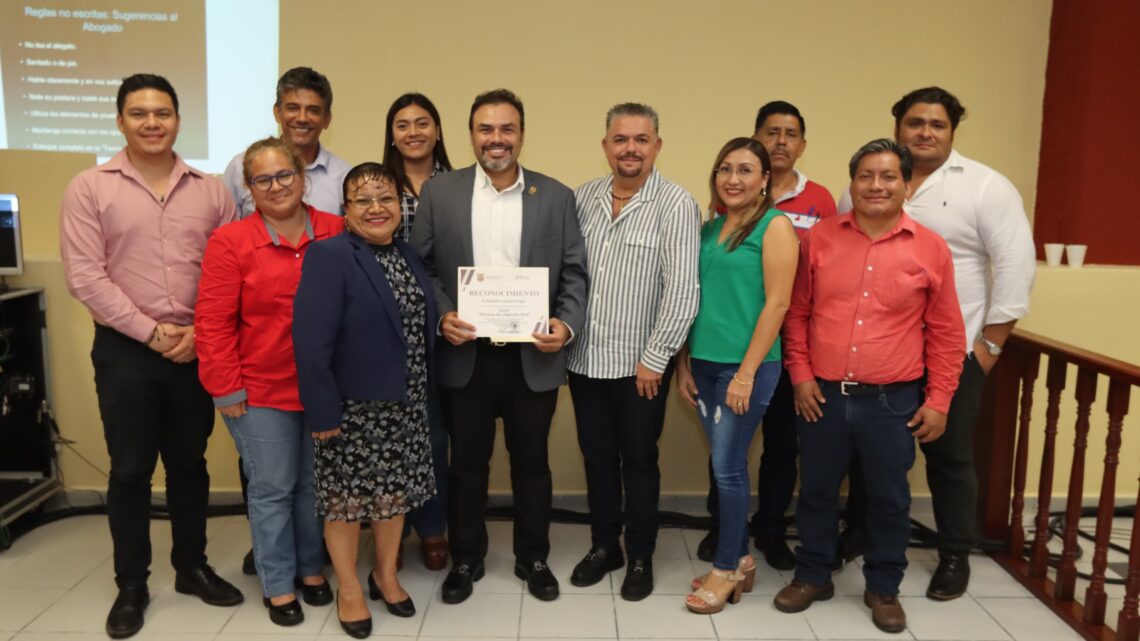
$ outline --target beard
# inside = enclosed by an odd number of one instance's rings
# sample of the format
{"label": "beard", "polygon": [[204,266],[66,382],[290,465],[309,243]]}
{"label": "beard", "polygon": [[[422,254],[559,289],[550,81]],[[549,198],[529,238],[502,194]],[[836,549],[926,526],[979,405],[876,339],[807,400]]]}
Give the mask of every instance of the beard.
{"label": "beard", "polygon": [[493,158],[487,153],[489,148],[484,147],[479,159],[481,165],[485,171],[497,173],[506,170],[516,161],[510,152],[514,149],[507,148],[508,153],[505,157],[498,159]]}
{"label": "beard", "polygon": [[[616,164],[616,171],[619,176],[626,178],[634,178],[640,176],[644,167],[644,160],[639,158],[633,158],[628,157],[624,158],[619,158]],[[621,164],[626,160],[636,160],[640,163],[634,168],[629,168]]]}

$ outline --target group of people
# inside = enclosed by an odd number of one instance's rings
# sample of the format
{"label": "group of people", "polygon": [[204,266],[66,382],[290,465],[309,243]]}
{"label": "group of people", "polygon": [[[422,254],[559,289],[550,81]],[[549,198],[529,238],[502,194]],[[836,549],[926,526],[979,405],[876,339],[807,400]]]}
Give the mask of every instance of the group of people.
{"label": "group of people", "polygon": [[[671,381],[694,408],[709,442],[711,530],[698,551],[713,567],[694,580],[684,605],[695,613],[716,613],[752,588],[757,566],[749,545],[750,531],[766,563],[796,576],[775,598],[775,608],[794,613],[834,594],[829,573],[846,558],[864,552],[865,599],[877,627],[897,633],[907,625],[897,598],[909,535],[909,472],[918,440],[926,454],[942,556],[927,596],[950,600],[965,592],[976,533],[971,433],[983,383],[1015,321],[1027,312],[1036,256],[1019,195],[1002,175],[953,151],[953,134],[965,111],[955,97],[936,86],[909,93],[894,106],[895,136],[863,145],[849,161],[850,186],[838,209],[829,192],[794,168],[806,147],[804,117],[790,102],[773,101],[760,108],[753,134],[723,144],[710,169],[708,215],[688,192],[654,168],[662,143],[657,112],[642,103],[620,103],[607,112],[602,147],[612,172],[572,189],[518,164],[526,132],[523,102],[507,89],[488,90],[472,102],[468,124],[475,165],[452,170],[437,108],[421,93],[400,95],[386,114],[384,159],[351,166],[319,143],[332,118],[332,89],[323,74],[301,66],[280,77],[273,112],[282,134],[252,143],[218,180],[189,167],[173,151],[179,125],[177,93],[163,77],[143,73],[123,79],[116,106],[125,149],[71,181],[61,203],[61,248],[69,290],[90,310],[96,329],[92,360],[111,468],[107,500],[118,592],[105,626],[113,639],[138,633],[148,601],[150,481],[159,456],[166,467],[177,590],[221,607],[242,603],[242,593],[207,565],[205,527],[209,480],[204,455],[217,408],[236,444],[253,545],[245,570],[258,575],[270,619],[281,626],[303,622],[303,608],[333,603],[345,633],[361,639],[371,633],[372,620],[356,569],[360,525],[369,524],[376,545],[367,594],[396,616],[413,616],[416,607],[398,580],[403,538],[415,527],[428,569],[450,568],[441,588],[445,604],[466,601],[485,572],[488,477],[497,419],[503,420],[514,503],[514,572],[539,600],[557,599],[560,585],[548,565],[552,488],[547,445],[560,385],[569,383],[588,488],[591,543],[569,580],[587,587],[625,566],[621,597],[637,601],[652,593],[660,479],[658,448]],[[457,269],[466,266],[547,268],[549,327],[529,343],[497,342],[457,313]],[[760,507],[749,526],[748,448],[761,423]],[[796,517],[800,543],[794,555],[785,542],[785,517],[798,477]],[[850,472],[847,529],[840,546],[838,489]],[[323,571],[328,560],[337,577],[335,594]]]}

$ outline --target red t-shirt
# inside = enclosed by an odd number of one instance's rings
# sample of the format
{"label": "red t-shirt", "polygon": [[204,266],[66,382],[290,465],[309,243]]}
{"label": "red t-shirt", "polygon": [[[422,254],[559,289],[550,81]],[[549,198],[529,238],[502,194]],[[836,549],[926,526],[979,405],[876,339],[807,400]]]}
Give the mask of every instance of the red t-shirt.
{"label": "red t-shirt", "polygon": [[904,211],[893,230],[873,241],[856,224],[855,215],[845,215],[819,223],[802,243],[791,303],[783,328],[785,362],[793,384],[815,379],[880,384],[917,380],[927,373],[926,405],[946,414],[963,366],[962,349],[965,331],[954,284],[953,263],[945,239],[913,221]]}
{"label": "red t-shirt", "polygon": [[773,206],[777,209],[786,213],[793,224],[798,237],[802,241],[807,232],[819,221],[836,216],[837,212],[835,201],[829,191],[822,186],[807,179],[802,192],[789,199],[776,201]]}
{"label": "red t-shirt", "polygon": [[218,228],[209,239],[202,262],[202,273],[195,313],[196,348],[199,359],[199,377],[204,387],[219,407],[246,400],[249,405],[291,411],[301,411],[292,337],[293,301],[300,278],[304,255],[312,242],[332,237],[344,231],[344,218],[308,207],[308,227],[296,247],[272,232],[257,212],[243,219]]}

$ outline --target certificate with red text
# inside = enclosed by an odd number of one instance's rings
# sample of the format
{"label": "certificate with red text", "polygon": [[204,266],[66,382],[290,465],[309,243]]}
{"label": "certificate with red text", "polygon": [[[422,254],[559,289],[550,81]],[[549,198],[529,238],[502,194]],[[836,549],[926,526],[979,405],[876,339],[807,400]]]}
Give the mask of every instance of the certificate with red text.
{"label": "certificate with red text", "polygon": [[549,290],[548,269],[544,267],[458,267],[457,312],[459,319],[475,326],[476,337],[484,337],[496,342],[534,342],[533,333],[549,333]]}

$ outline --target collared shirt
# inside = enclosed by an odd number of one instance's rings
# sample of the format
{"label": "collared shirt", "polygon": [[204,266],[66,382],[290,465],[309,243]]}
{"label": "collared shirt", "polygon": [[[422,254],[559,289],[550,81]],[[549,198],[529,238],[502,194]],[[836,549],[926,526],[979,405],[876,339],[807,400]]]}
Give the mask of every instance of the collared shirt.
{"label": "collared shirt", "polygon": [[[1000,173],[953,150],[945,163],[927,178],[906,204],[906,209],[916,221],[939,234],[947,241],[954,260],[956,287],[966,328],[965,349],[968,354],[986,325],[1004,323],[1022,318],[1028,313],[1030,295],[1036,268],[1036,251],[1022,199],[1011,183]],[[850,195],[846,194],[839,205],[842,212],[851,209]]]}
{"label": "collared shirt", "polygon": [[612,174],[583,184],[575,192],[579,222],[586,244],[590,286],[586,309],[587,320],[567,358],[570,371],[596,378],[617,378],[635,375],[638,361],[659,374],[665,370],[669,361],[682,346],[698,308],[700,296],[698,266],[700,227],[700,207],[686,190],[662,177],[655,168],[637,193],[625,204],[616,220],[612,216]]}
{"label": "collared shirt", "polygon": [[149,340],[159,322],[187,325],[193,324],[201,262],[209,234],[216,228],[235,219],[236,210],[222,182],[186,165],[177,154],[164,199],[153,193],[143,176],[131,163],[125,148],[105,163],[79,173],[68,186],[61,201],[60,232],[61,251],[69,292],[87,307],[95,321],[143,343]]}
{"label": "collared shirt", "polygon": [[773,207],[783,211],[791,221],[800,241],[818,221],[837,215],[835,202],[829,191],[817,183],[811,181],[798,170],[792,169],[798,181],[793,189],[773,199]]}
{"label": "collared shirt", "polygon": [[[416,210],[418,206],[418,196],[409,191],[404,190],[402,194],[401,205],[402,214],[400,223],[395,233],[395,237],[410,243],[412,229]],[[430,178],[446,171],[441,167],[439,163],[435,163]]]}
{"label": "collared shirt", "polygon": [[[320,145],[316,159],[305,168],[305,193],[304,202],[323,212],[343,215],[343,181],[351,167],[347,162]],[[256,208],[244,179],[243,170],[244,151],[235,156],[227,166],[223,175],[223,180],[239,210],[241,218],[249,216]]]}
{"label": "collared shirt", "polygon": [[955,291],[953,263],[946,243],[939,235],[914,222],[904,211],[893,230],[873,241],[857,226],[854,214],[841,216],[818,223],[802,243],[791,303],[784,325],[785,362],[794,385],[816,378],[824,380],[882,384],[915,380],[927,375],[926,405],[946,414],[963,366],[962,347],[965,331]]}
{"label": "collared shirt", "polygon": [[312,242],[335,236],[345,229],[343,218],[308,207],[306,229],[296,246],[279,235],[257,214],[220,229],[211,237],[203,259],[195,326],[200,380],[219,408],[246,400],[252,406],[292,411],[301,411],[292,337],[293,300],[300,278],[304,256]]}
{"label": "collared shirt", "polygon": [[476,173],[472,198],[472,229],[473,255],[475,266],[494,267],[518,267],[520,263],[522,219],[522,194],[525,187],[523,169],[518,165],[516,182],[499,192],[481,166],[477,162],[475,168]]}

